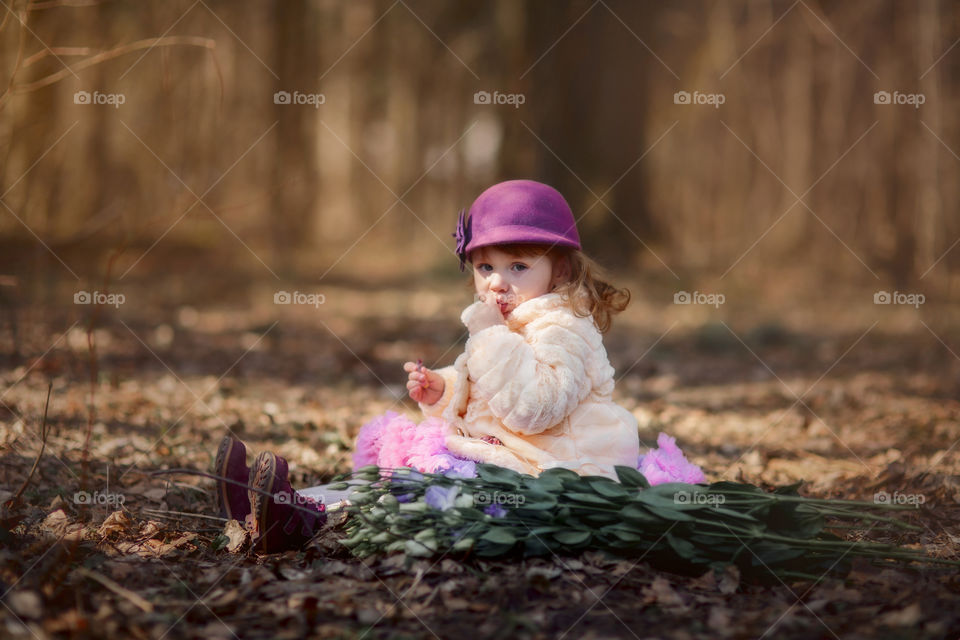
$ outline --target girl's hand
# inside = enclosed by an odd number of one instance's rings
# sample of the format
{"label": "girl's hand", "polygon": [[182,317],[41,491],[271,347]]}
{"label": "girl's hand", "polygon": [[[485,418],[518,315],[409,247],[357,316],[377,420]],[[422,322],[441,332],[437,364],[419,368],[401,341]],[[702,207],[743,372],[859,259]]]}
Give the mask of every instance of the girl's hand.
{"label": "girl's hand", "polygon": [[410,398],[425,405],[432,405],[439,401],[443,394],[445,386],[444,379],[438,374],[426,368],[420,361],[416,362],[404,362],[403,369],[408,372],[408,381],[406,385]]}
{"label": "girl's hand", "polygon": [[506,323],[495,293],[488,293],[479,295],[478,299],[482,306],[471,316],[468,328],[471,333],[476,333],[491,326],[502,325]]}

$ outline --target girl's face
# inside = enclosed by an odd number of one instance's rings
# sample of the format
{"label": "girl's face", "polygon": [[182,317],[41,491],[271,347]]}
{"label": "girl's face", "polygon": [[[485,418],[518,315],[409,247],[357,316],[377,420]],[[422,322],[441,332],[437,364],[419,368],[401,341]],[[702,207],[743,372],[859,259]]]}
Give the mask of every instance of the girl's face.
{"label": "girl's face", "polygon": [[523,302],[543,295],[550,292],[554,286],[563,282],[564,274],[561,265],[555,264],[546,253],[536,256],[522,256],[509,253],[495,246],[481,248],[471,252],[475,289],[478,295],[494,294],[502,312],[505,317],[517,306]]}

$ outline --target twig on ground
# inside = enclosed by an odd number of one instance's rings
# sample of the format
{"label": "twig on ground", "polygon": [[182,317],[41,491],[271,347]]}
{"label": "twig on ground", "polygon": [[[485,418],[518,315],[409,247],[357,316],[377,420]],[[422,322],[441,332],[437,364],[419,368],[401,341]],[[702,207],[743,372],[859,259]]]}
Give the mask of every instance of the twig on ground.
{"label": "twig on ground", "polygon": [[142,508],[141,511],[148,514],[160,517],[168,517],[172,518],[187,517],[198,518],[225,522],[229,521],[225,518],[215,516],[177,511]]}
{"label": "twig on ground", "polygon": [[81,575],[89,578],[99,583],[111,591],[125,598],[144,612],[149,613],[153,612],[153,605],[142,597],[135,593],[123,587],[111,579],[95,571],[82,567],[78,567],[75,571]]}
{"label": "twig on ground", "polygon": [[21,486],[11,499],[10,501],[14,502],[18,501],[30,482],[38,466],[40,460],[44,452],[49,433],[47,426],[47,418],[50,398],[52,390],[52,382],[48,382],[48,391],[40,430],[41,438],[41,446],[28,475]]}

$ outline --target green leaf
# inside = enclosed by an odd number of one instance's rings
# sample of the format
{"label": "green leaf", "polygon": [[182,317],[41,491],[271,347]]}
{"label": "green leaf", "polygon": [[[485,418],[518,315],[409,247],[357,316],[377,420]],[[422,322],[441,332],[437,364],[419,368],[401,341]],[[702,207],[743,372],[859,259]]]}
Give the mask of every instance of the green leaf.
{"label": "green leaf", "polygon": [[621,484],[627,487],[646,489],[651,487],[645,476],[636,469],[628,466],[616,465],[615,470],[616,474]]}
{"label": "green leaf", "polygon": [[536,538],[526,538],[524,545],[524,556],[542,556],[552,552],[551,548],[543,540]]}
{"label": "green leaf", "polygon": [[553,534],[553,538],[562,544],[569,545],[579,545],[589,540],[592,534],[590,531],[585,531],[577,530],[575,531],[562,531]]}
{"label": "green leaf", "polygon": [[515,489],[520,486],[522,476],[517,472],[506,468],[491,464],[478,464],[477,469],[478,477],[487,482],[507,485]]}
{"label": "green leaf", "polygon": [[618,539],[629,542],[639,543],[644,541],[645,539],[643,535],[621,524],[622,525],[609,526],[602,529],[600,533],[616,536]]}
{"label": "green leaf", "polygon": [[621,518],[628,521],[639,523],[643,525],[650,524],[660,524],[664,521],[639,504],[629,504],[621,509],[619,513]]}
{"label": "green leaf", "polygon": [[[759,520],[752,515],[721,506],[711,507],[709,513],[705,514],[705,517],[709,517],[714,515],[719,516],[724,516],[750,523],[755,523]],[[718,516],[717,520],[722,520]]]}
{"label": "green leaf", "polygon": [[667,541],[671,548],[681,557],[687,560],[693,560],[698,554],[697,547],[690,542],[686,540],[668,533],[666,536]]}
{"label": "green leaf", "polygon": [[728,481],[719,481],[708,485],[708,490],[712,492],[721,493],[729,491],[744,492],[757,494],[758,497],[765,498],[769,495],[759,487],[753,485]]}
{"label": "green leaf", "polygon": [[598,494],[602,496],[619,500],[628,498],[635,492],[628,490],[621,484],[613,481],[609,479],[600,477],[589,481],[591,488]]}
{"label": "green leaf", "polygon": [[535,527],[530,529],[529,533],[532,535],[537,536],[549,533],[553,533],[559,531],[563,531],[565,527],[553,525],[544,525],[546,526]]}
{"label": "green leaf", "polygon": [[749,548],[756,557],[752,558],[754,565],[763,564],[771,566],[802,556],[806,554],[805,550],[783,544],[767,542],[762,541],[758,543],[750,544]]}
{"label": "green leaf", "polygon": [[516,506],[526,509],[539,510],[551,509],[557,505],[557,499],[555,495],[546,491],[530,490],[520,494],[524,499],[523,503]]}
{"label": "green leaf", "polygon": [[570,492],[565,492],[563,496],[571,500],[584,503],[610,507],[615,505],[607,499],[592,493]]}
{"label": "green leaf", "polygon": [[804,480],[800,480],[790,485],[785,486],[776,488],[773,493],[781,495],[799,495],[798,492],[799,487],[803,484]]}
{"label": "green leaf", "polygon": [[556,467],[544,471],[539,475],[538,479],[545,482],[552,483],[559,481],[561,487],[565,481],[578,481],[581,477],[575,472],[566,468]]}
{"label": "green leaf", "polygon": [[508,528],[504,527],[496,527],[490,529],[481,536],[480,537],[481,540],[485,540],[497,544],[508,545],[512,545],[516,542],[516,538]]}
{"label": "green leaf", "polygon": [[229,537],[223,534],[220,534],[212,540],[211,545],[212,550],[219,550],[225,547],[229,541]]}
{"label": "green leaf", "polygon": [[539,477],[529,479],[524,478],[524,490],[543,492],[554,494],[563,490],[563,481],[562,476],[552,472],[558,471],[555,469],[551,469],[541,473]]}
{"label": "green leaf", "polygon": [[477,556],[484,557],[496,557],[504,555],[510,552],[513,548],[515,544],[502,544],[492,543],[488,541],[479,540],[475,546],[474,551]]}
{"label": "green leaf", "polygon": [[672,521],[693,521],[697,519],[692,515],[665,505],[659,503],[655,504],[649,504],[645,506],[649,511],[663,520]]}

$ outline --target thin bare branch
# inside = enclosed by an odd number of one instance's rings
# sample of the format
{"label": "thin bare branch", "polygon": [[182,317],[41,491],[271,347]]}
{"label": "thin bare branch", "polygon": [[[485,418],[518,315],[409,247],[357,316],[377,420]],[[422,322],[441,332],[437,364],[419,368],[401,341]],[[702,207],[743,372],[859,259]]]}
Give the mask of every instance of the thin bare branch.
{"label": "thin bare branch", "polygon": [[167,36],[169,37],[147,39],[134,42],[92,56],[75,64],[70,70],[65,69],[49,75],[33,82],[13,85],[12,90],[14,94],[18,94],[30,92],[52,84],[76,72],[121,56],[134,51],[154,47],[179,46],[195,46],[211,50],[215,49],[215,40],[196,36]]}
{"label": "thin bare branch", "polygon": [[[0,111],[2,111],[5,103],[12,90],[15,78],[22,64],[25,43],[26,19],[26,14],[24,11],[19,18],[21,26],[18,33],[18,43],[16,60],[8,82],[8,86],[0,96]],[[8,9],[4,17],[4,22],[0,27],[0,31],[6,23],[6,19],[13,14],[12,10]]]}
{"label": "thin bare branch", "polygon": [[25,59],[21,66],[25,68],[51,55],[58,56],[70,56],[91,55],[96,54],[96,50],[86,47],[52,47],[52,48],[41,50]]}
{"label": "thin bare branch", "polygon": [[52,390],[52,381],[48,385],[48,391],[40,430],[41,436],[41,446],[36,458],[27,477],[21,486],[11,499],[15,503],[21,496],[29,484],[38,466],[40,460],[44,452],[48,437],[49,431],[47,424],[47,419],[50,397]]}
{"label": "thin bare branch", "polygon": [[100,573],[84,567],[78,567],[75,572],[85,577],[92,579],[116,594],[123,597],[140,609],[147,613],[151,613],[154,609],[152,604],[141,596],[125,588],[106,576]]}
{"label": "thin bare branch", "polygon": [[103,0],[48,0],[44,1],[35,1],[28,3],[27,11],[35,11],[63,7],[84,7],[95,6],[103,3]]}

